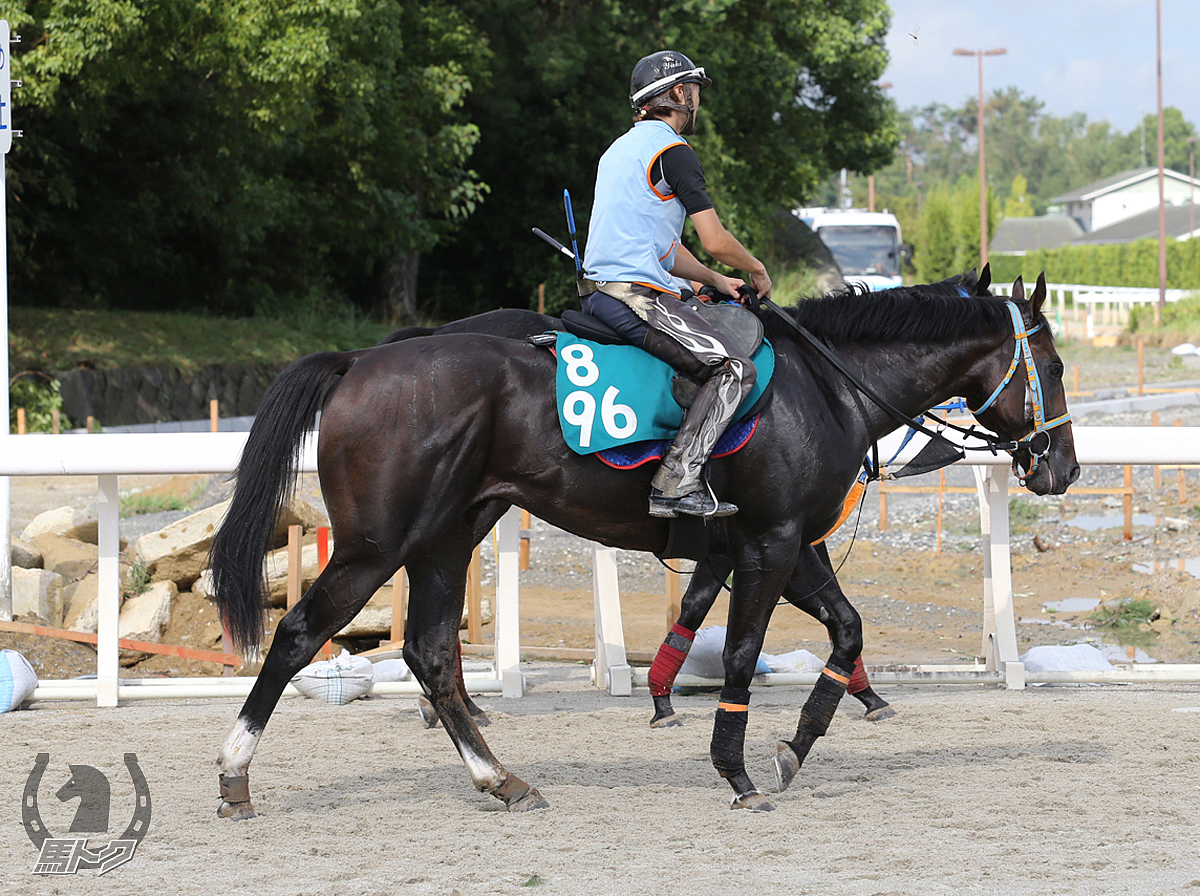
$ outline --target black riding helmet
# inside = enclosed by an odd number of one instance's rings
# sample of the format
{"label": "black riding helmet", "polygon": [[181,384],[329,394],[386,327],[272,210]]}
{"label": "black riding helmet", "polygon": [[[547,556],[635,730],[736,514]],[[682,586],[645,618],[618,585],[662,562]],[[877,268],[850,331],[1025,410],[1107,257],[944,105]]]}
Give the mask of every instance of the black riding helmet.
{"label": "black riding helmet", "polygon": [[650,99],[678,84],[691,82],[699,84],[702,89],[712,84],[703,67],[695,66],[687,56],[679,52],[667,50],[657,52],[642,58],[634,65],[630,86],[630,105],[636,111]]}

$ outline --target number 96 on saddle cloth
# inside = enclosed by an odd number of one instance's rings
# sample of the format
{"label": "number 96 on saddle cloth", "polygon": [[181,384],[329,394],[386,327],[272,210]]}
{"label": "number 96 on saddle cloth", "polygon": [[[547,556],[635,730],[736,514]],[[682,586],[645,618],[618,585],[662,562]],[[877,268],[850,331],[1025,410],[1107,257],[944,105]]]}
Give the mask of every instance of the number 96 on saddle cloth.
{"label": "number 96 on saddle cloth", "polygon": [[[671,382],[675,372],[668,364],[631,345],[603,345],[585,340],[568,333],[557,332],[556,400],[561,431],[569,447],[578,454],[590,454],[633,442],[672,439],[682,424],[683,410],[672,397]],[[774,368],[774,352],[765,340],[752,357],[757,373],[755,385],[738,409],[734,419],[739,420],[757,401],[769,384]]]}

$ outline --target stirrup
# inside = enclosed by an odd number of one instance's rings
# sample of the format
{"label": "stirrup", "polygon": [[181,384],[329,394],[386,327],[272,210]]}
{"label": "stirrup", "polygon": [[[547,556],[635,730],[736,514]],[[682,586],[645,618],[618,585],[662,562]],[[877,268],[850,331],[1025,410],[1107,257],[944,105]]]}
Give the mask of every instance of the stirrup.
{"label": "stirrup", "polygon": [[667,497],[658,489],[652,487],[649,502],[649,515],[659,518],[672,518],[681,514],[706,517],[726,517],[737,513],[738,509],[736,505],[718,500],[708,492],[699,489],[681,497]]}

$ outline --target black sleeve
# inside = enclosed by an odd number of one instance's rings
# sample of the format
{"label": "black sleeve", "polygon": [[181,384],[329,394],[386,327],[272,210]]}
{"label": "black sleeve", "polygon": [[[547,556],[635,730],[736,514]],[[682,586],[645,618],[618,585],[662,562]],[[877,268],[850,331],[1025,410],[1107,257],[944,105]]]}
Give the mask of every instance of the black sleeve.
{"label": "black sleeve", "polygon": [[658,158],[656,165],[661,170],[656,172],[681,202],[689,216],[714,207],[707,191],[702,166],[694,150],[686,144],[679,144],[664,151]]}

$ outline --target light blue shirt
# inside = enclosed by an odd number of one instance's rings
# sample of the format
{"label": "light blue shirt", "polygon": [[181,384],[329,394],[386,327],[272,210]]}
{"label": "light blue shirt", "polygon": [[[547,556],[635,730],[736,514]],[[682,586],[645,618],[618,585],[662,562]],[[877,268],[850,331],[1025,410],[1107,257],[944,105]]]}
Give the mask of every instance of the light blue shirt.
{"label": "light blue shirt", "polygon": [[673,268],[686,215],[683,205],[664,182],[653,183],[651,170],[658,157],[668,148],[687,143],[667,123],[654,119],[637,123],[609,147],[599,161],[592,214],[590,219],[584,263],[586,276],[593,281],[635,283],[678,296],[678,289],[669,272]]}

